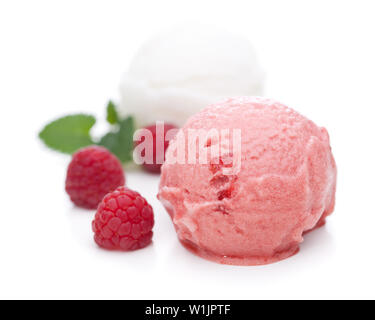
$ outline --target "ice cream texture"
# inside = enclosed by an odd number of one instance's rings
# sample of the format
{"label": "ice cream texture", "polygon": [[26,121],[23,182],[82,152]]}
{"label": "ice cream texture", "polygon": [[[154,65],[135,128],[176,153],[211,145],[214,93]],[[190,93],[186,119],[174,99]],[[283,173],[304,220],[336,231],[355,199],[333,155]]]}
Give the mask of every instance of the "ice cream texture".
{"label": "ice cream texture", "polygon": [[209,104],[230,96],[251,95],[262,95],[264,75],[250,41],[243,37],[202,23],[185,23],[172,29],[167,30],[158,34],[142,45],[134,57],[127,71],[124,75],[120,87],[120,94],[119,111],[123,117],[129,114],[134,116],[138,125],[143,126],[152,124],[159,120],[182,126],[188,118]]}
{"label": "ice cream texture", "polygon": [[[293,110],[271,99],[256,97],[242,97],[230,99],[209,106],[190,118],[171,143],[166,155],[166,162],[163,166],[158,196],[171,216],[179,239],[186,247],[201,257],[221,263],[235,265],[258,265],[272,263],[289,257],[298,252],[304,233],[324,224],[326,217],[334,211],[337,169],[331,150],[327,131]],[[174,163],[168,159],[174,156],[175,144],[179,143],[178,137],[188,138],[187,132],[191,129],[241,129],[241,168],[235,175],[224,175],[222,161],[219,165],[205,164]],[[215,144],[210,141],[205,147],[210,148]]]}

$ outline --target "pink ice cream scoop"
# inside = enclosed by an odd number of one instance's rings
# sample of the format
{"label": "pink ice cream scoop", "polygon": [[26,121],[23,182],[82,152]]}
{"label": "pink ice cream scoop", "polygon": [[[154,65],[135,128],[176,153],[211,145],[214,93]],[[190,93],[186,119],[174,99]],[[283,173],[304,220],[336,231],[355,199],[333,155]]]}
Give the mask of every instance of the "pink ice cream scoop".
{"label": "pink ice cream scoop", "polygon": [[[272,263],[289,257],[298,252],[304,233],[324,224],[326,217],[334,210],[336,181],[336,166],[331,150],[327,131],[291,109],[273,100],[257,97],[242,97],[227,100],[221,103],[211,105],[190,118],[171,143],[166,155],[166,162],[163,166],[160,187],[158,196],[171,216],[180,240],[186,247],[201,257],[224,264],[245,265],[256,265]],[[193,154],[185,155],[185,159],[177,156],[179,149],[189,153],[189,146],[193,145],[190,134],[195,128],[209,133]],[[200,154],[204,149],[208,152],[208,162],[201,161]],[[234,131],[240,132],[240,140],[230,139]],[[240,155],[236,154],[235,143],[240,144]],[[229,134],[214,134],[229,130]],[[220,153],[216,153],[219,145]]]}

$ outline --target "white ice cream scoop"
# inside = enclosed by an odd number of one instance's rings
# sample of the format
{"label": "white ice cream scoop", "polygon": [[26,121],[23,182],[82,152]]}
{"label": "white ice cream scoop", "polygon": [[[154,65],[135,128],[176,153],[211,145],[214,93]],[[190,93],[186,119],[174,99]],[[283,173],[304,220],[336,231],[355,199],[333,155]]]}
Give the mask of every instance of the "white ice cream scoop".
{"label": "white ice cream scoop", "polygon": [[139,126],[147,125],[159,120],[182,126],[189,117],[207,105],[229,96],[249,96],[262,94],[264,74],[258,63],[253,47],[247,39],[210,26],[198,24],[186,24],[155,36],[142,46],[131,63],[128,71],[124,76],[120,88],[121,99],[120,97],[119,111],[122,116],[133,114]]}

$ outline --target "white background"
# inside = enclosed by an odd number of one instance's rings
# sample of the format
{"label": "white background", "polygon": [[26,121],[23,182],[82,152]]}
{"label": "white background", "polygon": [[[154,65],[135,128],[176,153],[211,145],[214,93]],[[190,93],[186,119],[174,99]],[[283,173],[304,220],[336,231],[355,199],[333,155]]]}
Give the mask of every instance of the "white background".
{"label": "white background", "polygon": [[[0,188],[0,298],[121,298],[125,299],[234,298],[375,298],[375,244],[374,175],[375,41],[374,35],[375,25],[373,1],[202,1],[93,1],[29,1],[1,0],[0,5],[0,93],[1,123]],[[65,170],[70,158],[47,150],[37,139],[37,133],[47,121],[70,112],[87,112],[95,114],[104,123],[104,106],[109,98],[116,98],[120,78],[139,45],[156,31],[182,21],[191,19],[219,25],[247,36],[256,48],[261,62],[267,73],[266,95],[289,105],[328,129],[338,168],[337,207],[325,227],[307,235],[298,255],[276,264],[258,267],[231,267],[208,262],[189,253],[179,244],[169,218],[156,198],[158,177],[138,172],[127,172],[128,186],[141,192],[153,205],[156,217],[154,244],[146,249],[131,253],[109,252],[97,248],[92,239],[91,222],[94,212],[76,209],[69,201],[64,191]]]}

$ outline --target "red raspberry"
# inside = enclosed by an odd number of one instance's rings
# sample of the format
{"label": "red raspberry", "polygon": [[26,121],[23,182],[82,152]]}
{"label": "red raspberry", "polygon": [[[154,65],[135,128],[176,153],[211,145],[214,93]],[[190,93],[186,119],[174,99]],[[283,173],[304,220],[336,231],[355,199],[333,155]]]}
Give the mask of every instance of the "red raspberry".
{"label": "red raspberry", "polygon": [[[160,173],[161,168],[162,164],[157,163],[157,152],[156,148],[157,142],[157,138],[163,140],[161,144],[165,147],[159,151],[164,153],[161,156],[164,162],[165,158],[165,153],[169,145],[169,141],[166,140],[166,136],[169,130],[176,129],[178,128],[171,124],[164,124],[164,131],[164,136],[156,137],[156,125],[152,125],[145,127],[140,130],[149,130],[153,137],[152,144],[151,146],[151,141],[145,140],[145,137],[140,133],[142,137],[141,140],[136,142],[135,145],[136,146],[144,142],[146,143],[145,148],[149,148],[153,150],[152,156],[153,156],[151,163],[143,163],[142,165],[145,170],[152,173]],[[143,149],[140,153],[140,157],[145,157],[145,150]]]}
{"label": "red raspberry", "polygon": [[152,229],[154,225],[154,216],[152,207],[147,202],[140,194],[125,187],[119,187],[117,190],[105,196],[98,208],[92,227],[95,234],[94,239],[97,244],[101,247],[112,250],[122,250],[127,251],[141,249],[151,243],[153,234]]}
{"label": "red raspberry", "polygon": [[122,165],[116,157],[105,148],[97,146],[92,146],[82,149],[75,153],[68,168],[66,180],[66,191],[69,195],[73,203],[81,207],[92,209],[96,209],[100,202],[106,194],[125,184],[125,177]]}

